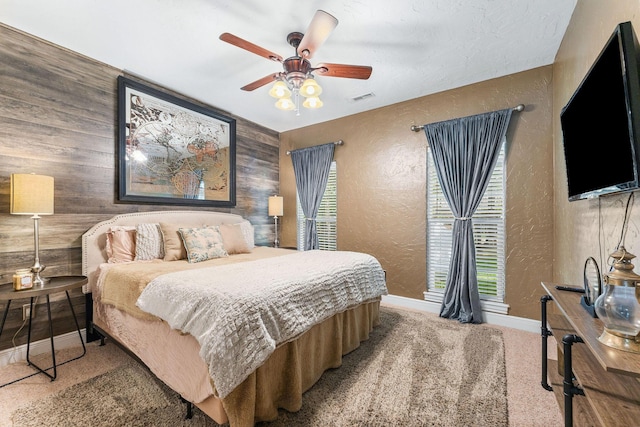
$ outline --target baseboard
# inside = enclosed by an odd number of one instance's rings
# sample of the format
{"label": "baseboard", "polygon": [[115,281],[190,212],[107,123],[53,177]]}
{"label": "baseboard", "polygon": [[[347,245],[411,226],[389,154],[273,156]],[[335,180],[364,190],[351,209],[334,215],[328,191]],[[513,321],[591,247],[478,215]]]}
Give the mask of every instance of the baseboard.
{"label": "baseboard", "polygon": [[[485,311],[483,314],[485,322],[489,324],[508,327],[529,332],[540,333],[541,321],[495,313]],[[382,296],[382,302],[397,306],[438,314],[440,313],[441,304],[406,297],[391,295]]]}
{"label": "baseboard", "polygon": [[[0,367],[6,366],[6,365],[26,360],[26,354],[27,346],[24,344],[16,347],[0,351]],[[59,335],[54,337],[54,345],[56,351],[71,347],[79,346],[80,344],[77,331],[73,331],[65,334]],[[51,346],[50,339],[48,338],[42,340],[30,343],[30,357],[45,353],[51,353]],[[86,342],[86,329],[82,329],[81,332],[83,341]]]}

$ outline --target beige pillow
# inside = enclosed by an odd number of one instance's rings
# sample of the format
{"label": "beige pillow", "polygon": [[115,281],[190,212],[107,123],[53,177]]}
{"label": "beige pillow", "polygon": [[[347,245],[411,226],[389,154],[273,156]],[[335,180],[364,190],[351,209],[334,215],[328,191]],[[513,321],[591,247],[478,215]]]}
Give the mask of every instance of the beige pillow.
{"label": "beige pillow", "polygon": [[188,262],[193,263],[223,257],[229,256],[223,245],[223,241],[217,226],[209,226],[198,228],[179,228],[186,250]]}
{"label": "beige pillow", "polygon": [[160,222],[160,228],[162,232],[164,249],[164,261],[173,261],[187,258],[187,253],[182,240],[179,230],[181,226],[179,225]]}
{"label": "beige pillow", "polygon": [[222,237],[224,248],[229,255],[234,254],[247,253],[251,252],[244,234],[241,223],[236,224],[223,224],[218,227],[220,233]]}
{"label": "beige pillow", "polygon": [[134,226],[113,226],[106,234],[106,250],[109,263],[116,263],[133,261],[135,256],[135,242],[136,230]]}

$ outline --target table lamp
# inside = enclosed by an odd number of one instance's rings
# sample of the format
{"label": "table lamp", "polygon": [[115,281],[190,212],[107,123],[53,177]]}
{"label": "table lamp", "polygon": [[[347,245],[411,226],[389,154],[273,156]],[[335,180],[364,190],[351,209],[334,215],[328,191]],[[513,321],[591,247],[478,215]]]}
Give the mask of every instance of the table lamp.
{"label": "table lamp", "polygon": [[278,230],[278,216],[283,216],[283,197],[275,195],[269,197],[268,204],[268,215],[274,217],[275,225],[275,234],[274,247],[279,247]]}
{"label": "table lamp", "polygon": [[52,215],[54,212],[54,178],[49,176],[30,174],[11,174],[10,203],[10,213],[17,215],[31,215],[34,222],[34,237],[35,257],[34,264],[31,268],[34,278],[33,282],[34,286],[42,286],[49,280],[40,276],[40,274],[46,267],[40,263],[39,254],[39,223],[40,215]]}

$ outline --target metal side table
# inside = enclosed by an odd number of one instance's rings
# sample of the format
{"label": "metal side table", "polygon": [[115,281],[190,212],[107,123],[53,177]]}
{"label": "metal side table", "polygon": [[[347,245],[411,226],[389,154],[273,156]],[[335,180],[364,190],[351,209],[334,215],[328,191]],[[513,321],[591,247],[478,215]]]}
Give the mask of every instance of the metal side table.
{"label": "metal side table", "polygon": [[[33,366],[37,372],[1,385],[0,388],[5,386],[25,379],[41,373],[47,376],[53,381],[57,378],[57,367],[82,357],[86,354],[86,349],[77,318],[69,295],[69,291],[82,286],[88,282],[86,276],[59,276],[57,277],[51,277],[48,283],[42,286],[24,290],[14,291],[12,283],[0,285],[0,302],[6,301],[6,305],[0,326],[0,335],[1,337],[9,311],[11,301],[15,299],[21,299],[30,298],[30,308],[27,341],[27,347],[26,358],[28,365]],[[82,349],[82,353],[78,356],[72,358],[62,363],[56,363],[53,326],[50,302],[50,293],[65,292],[68,303],[75,322]],[[32,319],[34,298],[42,295],[46,296],[46,301],[48,317],[52,362],[52,367],[42,369],[29,359],[31,339]],[[53,370],[52,374],[48,372],[49,370]]]}

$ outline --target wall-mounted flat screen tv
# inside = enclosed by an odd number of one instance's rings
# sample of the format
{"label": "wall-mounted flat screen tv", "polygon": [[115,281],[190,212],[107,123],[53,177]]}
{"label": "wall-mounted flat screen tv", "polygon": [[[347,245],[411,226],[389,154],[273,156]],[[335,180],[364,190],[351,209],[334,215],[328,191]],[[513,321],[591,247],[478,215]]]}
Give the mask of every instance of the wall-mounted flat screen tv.
{"label": "wall-mounted flat screen tv", "polygon": [[639,48],[637,39],[630,21],[619,24],[560,115],[567,176],[569,202],[608,194],[635,190],[640,188],[640,101]]}

